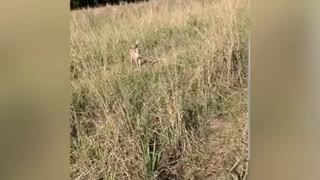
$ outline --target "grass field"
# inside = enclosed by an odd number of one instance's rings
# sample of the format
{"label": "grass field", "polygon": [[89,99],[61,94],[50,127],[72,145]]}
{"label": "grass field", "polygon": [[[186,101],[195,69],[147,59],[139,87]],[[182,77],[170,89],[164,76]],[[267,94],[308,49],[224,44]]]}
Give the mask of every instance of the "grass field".
{"label": "grass field", "polygon": [[[246,171],[248,147],[247,129],[248,111],[247,107],[248,49],[249,25],[249,0],[156,0],[151,2],[71,11],[71,78],[72,95],[71,110],[71,178],[77,180],[170,180],[227,180],[232,176],[229,170],[239,158],[240,163],[235,171],[241,173]],[[137,40],[140,42],[140,51],[147,60],[157,62],[137,68],[129,62],[129,46]]]}

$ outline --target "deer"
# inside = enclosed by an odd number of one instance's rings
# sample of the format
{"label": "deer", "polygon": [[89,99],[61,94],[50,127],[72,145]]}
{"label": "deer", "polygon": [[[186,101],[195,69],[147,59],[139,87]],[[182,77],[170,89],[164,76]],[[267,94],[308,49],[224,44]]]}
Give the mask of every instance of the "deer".
{"label": "deer", "polygon": [[145,58],[141,56],[138,46],[139,45],[139,41],[137,41],[132,45],[131,45],[129,49],[130,59],[131,63],[132,63],[138,66],[139,68],[142,64],[143,65],[148,63],[153,65],[155,63],[159,61],[153,61],[149,59],[148,60]]}
{"label": "deer", "polygon": [[130,57],[130,61],[139,67],[140,67],[142,62],[141,63],[142,59],[142,58],[139,52],[138,45],[139,45],[139,41],[137,41],[132,45],[131,45],[129,49]]}

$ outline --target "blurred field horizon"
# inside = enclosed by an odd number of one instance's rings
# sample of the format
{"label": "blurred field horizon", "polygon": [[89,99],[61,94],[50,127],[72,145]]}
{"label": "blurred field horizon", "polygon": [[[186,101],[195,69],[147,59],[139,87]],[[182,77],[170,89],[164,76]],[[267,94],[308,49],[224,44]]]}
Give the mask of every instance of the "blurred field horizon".
{"label": "blurred field horizon", "polygon": [[[249,19],[249,0],[155,0],[153,1],[71,11],[70,44],[71,67],[70,71],[71,91],[71,150],[70,154],[71,172],[71,179],[78,180],[213,180],[225,180],[234,179],[238,176],[245,178],[248,166],[248,53],[250,17]],[[140,43],[140,50],[143,58],[157,63],[136,67],[129,61],[129,48],[137,39]],[[239,162],[234,170],[230,170]]]}

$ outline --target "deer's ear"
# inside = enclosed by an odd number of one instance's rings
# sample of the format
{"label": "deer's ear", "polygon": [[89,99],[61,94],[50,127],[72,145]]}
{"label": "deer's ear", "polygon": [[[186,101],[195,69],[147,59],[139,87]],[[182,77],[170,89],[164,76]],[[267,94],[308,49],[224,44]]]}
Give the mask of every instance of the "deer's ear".
{"label": "deer's ear", "polygon": [[139,40],[136,40],[135,45],[138,45],[139,44]]}

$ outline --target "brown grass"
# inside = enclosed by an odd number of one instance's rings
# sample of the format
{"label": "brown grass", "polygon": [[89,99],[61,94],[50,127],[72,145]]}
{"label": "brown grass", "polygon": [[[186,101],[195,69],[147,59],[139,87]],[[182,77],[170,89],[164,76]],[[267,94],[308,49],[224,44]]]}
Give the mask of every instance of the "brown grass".
{"label": "brown grass", "polygon": [[[248,63],[247,58],[249,20],[248,11],[248,0],[158,0],[153,2],[75,11],[71,12],[71,79],[72,93],[71,116],[71,178],[79,180],[96,179],[113,180],[178,179],[185,180],[228,179],[230,169],[239,158],[241,162],[236,171],[241,172],[247,167],[244,160],[247,156],[247,80]],[[139,40],[142,56],[158,63],[137,68],[130,63],[128,49],[135,40]]]}

